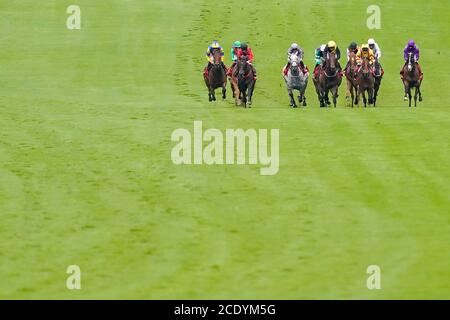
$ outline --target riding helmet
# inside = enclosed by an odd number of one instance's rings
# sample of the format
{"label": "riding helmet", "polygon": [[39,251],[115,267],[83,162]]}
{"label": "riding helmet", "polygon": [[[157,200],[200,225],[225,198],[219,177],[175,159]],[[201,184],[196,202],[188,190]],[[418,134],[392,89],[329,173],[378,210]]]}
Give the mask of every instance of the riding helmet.
{"label": "riding helmet", "polygon": [[332,41],[329,41],[327,45],[328,47],[332,52],[336,50],[336,45],[335,41],[331,40]]}

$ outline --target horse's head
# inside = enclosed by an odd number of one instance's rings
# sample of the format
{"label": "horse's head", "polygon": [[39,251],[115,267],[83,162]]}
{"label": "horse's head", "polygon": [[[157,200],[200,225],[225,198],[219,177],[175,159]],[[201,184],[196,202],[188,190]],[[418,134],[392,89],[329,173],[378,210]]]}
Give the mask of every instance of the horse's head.
{"label": "horse's head", "polygon": [[289,60],[292,67],[298,67],[299,62],[299,58],[297,54],[294,53],[289,56]]}
{"label": "horse's head", "polygon": [[361,66],[361,70],[364,76],[368,76],[368,75],[370,72],[370,62],[368,57],[363,57]]}
{"label": "horse's head", "polygon": [[215,68],[221,67],[221,63],[222,59],[221,53],[219,49],[215,48],[212,53],[213,55],[213,63]]}
{"label": "horse's head", "polygon": [[407,68],[408,72],[412,72],[414,68],[414,60],[413,53],[411,52],[409,53],[408,54],[408,63]]}
{"label": "horse's head", "polygon": [[333,73],[337,72],[336,71],[336,61],[337,61],[336,57],[336,53],[334,52],[328,52],[326,56],[326,67]]}
{"label": "horse's head", "polygon": [[248,58],[247,56],[242,56],[238,59],[237,66],[237,72],[240,77],[244,77],[248,72],[248,70],[249,66],[247,62]]}

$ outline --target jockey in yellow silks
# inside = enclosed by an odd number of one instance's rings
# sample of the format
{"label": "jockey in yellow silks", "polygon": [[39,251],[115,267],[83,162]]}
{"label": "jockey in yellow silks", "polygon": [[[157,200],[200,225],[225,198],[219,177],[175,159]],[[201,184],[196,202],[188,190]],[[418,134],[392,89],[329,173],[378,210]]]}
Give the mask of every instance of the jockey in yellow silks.
{"label": "jockey in yellow silks", "polygon": [[374,64],[375,58],[373,51],[370,49],[368,44],[363,44],[357,54],[356,53],[357,61],[358,65],[361,65],[361,60],[364,58],[368,58],[371,66],[372,65]]}

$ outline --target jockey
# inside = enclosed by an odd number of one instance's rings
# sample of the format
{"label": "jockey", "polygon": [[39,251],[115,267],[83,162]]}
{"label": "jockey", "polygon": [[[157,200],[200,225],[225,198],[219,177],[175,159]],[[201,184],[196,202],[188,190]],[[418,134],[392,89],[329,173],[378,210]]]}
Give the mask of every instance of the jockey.
{"label": "jockey", "polygon": [[338,64],[340,68],[339,61],[339,60],[341,56],[340,50],[338,46],[336,45],[335,41],[331,41],[333,40],[329,41],[324,51],[324,53],[336,53],[336,59],[338,63]]}
{"label": "jockey", "polygon": [[373,51],[374,56],[376,60],[380,60],[381,56],[381,50],[378,44],[373,38],[372,38],[368,40],[368,44],[369,48]]}
{"label": "jockey", "polygon": [[238,57],[238,52],[241,47],[241,42],[239,41],[235,41],[232,46],[231,49],[231,56],[232,64],[228,70],[227,75],[230,76],[231,76],[232,71],[236,64]]}
{"label": "jockey", "polygon": [[219,41],[214,40],[208,47],[206,53],[206,57],[208,61],[208,64],[205,69],[205,74],[207,74],[211,68],[214,62],[213,51],[216,49],[220,50],[221,58],[221,64],[225,71],[227,71],[226,67],[224,64],[224,51],[222,47],[218,42]]}
{"label": "jockey", "polygon": [[317,75],[318,71],[318,66],[323,64],[324,61],[323,54],[326,47],[326,44],[323,44],[315,50],[315,66],[313,74],[313,79],[315,79]]}
{"label": "jockey", "polygon": [[302,68],[305,68],[304,61],[303,63],[304,52],[302,48],[296,43],[293,43],[288,50],[287,54],[288,58],[288,62],[284,69],[284,75],[287,76],[289,70],[290,64],[289,60],[291,55],[296,53],[300,60],[300,64]]}
{"label": "jockey", "polygon": [[247,44],[243,42],[237,52],[237,56],[238,60],[241,56],[247,56],[247,63],[251,66],[253,71],[254,79],[255,80],[257,79],[256,74],[256,70],[253,65],[254,55],[252,50]]}
{"label": "jockey", "polygon": [[340,65],[339,60],[341,56],[340,50],[336,44],[335,41],[332,40],[327,43],[327,45],[322,45],[320,48],[316,49],[316,65],[314,71],[314,79],[316,79],[318,71],[318,67],[319,63],[322,67],[324,67],[326,59],[326,55],[330,53],[336,53],[337,67],[338,73],[341,69]]}
{"label": "jockey", "polygon": [[347,49],[347,61],[351,60],[350,59],[350,53],[353,52],[355,54],[357,54],[360,49],[357,44],[356,42],[351,42],[348,48]]}
{"label": "jockey", "polygon": [[368,40],[368,42],[369,48],[373,51],[375,58],[376,61],[378,61],[378,63],[380,70],[374,70],[378,73],[379,71],[382,76],[384,73],[383,67],[382,67],[380,62],[381,54],[381,50],[377,42],[372,38]]}
{"label": "jockey", "polygon": [[375,60],[375,57],[373,52],[370,48],[368,44],[363,44],[357,54],[357,60],[358,68],[356,72],[357,73],[359,72],[362,66],[362,59],[364,58],[368,58],[370,66],[371,68]]}
{"label": "jockey", "polygon": [[360,48],[358,46],[356,42],[351,42],[347,49],[347,63],[345,69],[344,67],[344,72],[346,72],[348,67],[350,58],[350,54],[353,52],[355,55],[359,52]]}
{"label": "jockey", "polygon": [[[404,55],[405,65],[408,63],[409,53],[412,53],[420,75],[420,80],[424,79],[423,78],[423,73],[420,66],[418,62],[420,57],[420,51],[416,44],[414,40],[409,40],[408,44],[407,45],[404,49]],[[400,73],[402,76],[402,80],[403,78],[403,68]]]}

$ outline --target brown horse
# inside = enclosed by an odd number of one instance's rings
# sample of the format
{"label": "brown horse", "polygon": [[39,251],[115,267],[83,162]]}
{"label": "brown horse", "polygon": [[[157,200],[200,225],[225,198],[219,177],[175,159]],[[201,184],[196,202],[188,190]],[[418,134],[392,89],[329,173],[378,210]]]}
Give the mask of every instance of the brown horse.
{"label": "brown horse", "polygon": [[347,91],[346,100],[348,101],[351,95],[351,106],[353,109],[354,105],[355,97],[357,93],[357,84],[355,79],[357,67],[356,54],[352,51],[349,56],[349,59],[345,74],[346,75],[347,83]]}
{"label": "brown horse", "polygon": [[367,101],[365,93],[366,91],[368,95],[368,101],[369,105],[373,105],[373,99],[375,79],[372,67],[371,69],[369,58],[363,57],[359,71],[356,76],[356,80],[358,87],[358,91],[355,103],[358,106],[361,95],[363,96],[364,107],[367,107]]}
{"label": "brown horse", "polygon": [[215,92],[216,89],[222,87],[222,96],[224,100],[226,97],[226,86],[227,82],[226,71],[222,61],[220,50],[214,48],[213,53],[213,61],[212,65],[208,65],[208,73],[204,75],[205,84],[208,89],[209,102],[216,101]]}
{"label": "brown horse", "polygon": [[314,78],[314,83],[316,87],[316,90],[320,104],[320,107],[324,107],[329,104],[328,94],[331,90],[333,97],[333,101],[334,107],[336,107],[338,95],[338,89],[342,81],[342,76],[339,69],[339,65],[336,57],[336,53],[330,53],[324,53],[325,57],[325,66],[319,66],[319,74],[316,81]]}
{"label": "brown horse", "polygon": [[420,72],[417,66],[416,67],[416,62],[414,58],[412,53],[409,53],[409,57],[407,62],[402,70],[402,80],[404,85],[405,91],[405,101],[408,95],[409,101],[409,107],[411,107],[412,94],[411,93],[412,88],[415,88],[414,103],[415,108],[417,104],[417,99],[419,95],[419,101],[422,101],[422,98],[420,88],[422,81],[420,77]]}

